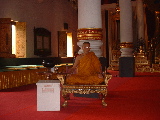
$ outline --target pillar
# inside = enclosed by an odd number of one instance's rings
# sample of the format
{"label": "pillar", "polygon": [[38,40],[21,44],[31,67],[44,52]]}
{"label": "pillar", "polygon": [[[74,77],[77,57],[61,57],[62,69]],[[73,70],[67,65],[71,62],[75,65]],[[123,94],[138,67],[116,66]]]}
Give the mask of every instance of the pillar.
{"label": "pillar", "polygon": [[[101,0],[78,0],[78,24],[77,37],[79,41],[78,40],[77,45],[81,48],[83,42],[90,42],[91,50],[92,51],[96,54],[97,57],[101,57],[102,56],[102,52],[100,48],[102,45],[102,26],[101,9]],[[78,53],[81,54],[83,52],[82,49],[80,49]]]}
{"label": "pillar", "polygon": [[155,60],[155,59],[160,56],[159,50],[160,42],[159,44],[160,36],[160,11],[155,11],[155,24],[156,26],[153,41],[154,39],[154,47],[153,45],[154,48],[153,49],[155,50],[153,54],[154,54],[153,57],[153,63],[157,62]]}
{"label": "pillar", "polygon": [[137,15],[137,19],[138,27],[137,25],[138,29],[138,39],[143,39],[144,41],[144,13],[143,4],[143,0],[136,0],[136,9]]}
{"label": "pillar", "polygon": [[134,75],[134,65],[133,48],[133,39],[132,22],[132,7],[131,0],[119,0],[120,10],[120,48],[121,54],[119,62],[119,71],[120,77],[133,77]]}
{"label": "pillar", "polygon": [[147,41],[145,41],[145,36],[144,21],[145,14],[144,16],[145,13],[144,12],[143,0],[136,0],[136,7],[137,19],[138,37],[137,42],[139,42],[139,47],[138,45],[139,49],[138,47],[139,51],[138,52],[142,51],[141,55],[142,53],[143,55],[146,50],[146,45],[148,44],[144,44],[149,42]]}
{"label": "pillar", "polygon": [[155,11],[155,19],[156,27],[154,35],[154,37],[159,37],[160,33],[160,11]]}

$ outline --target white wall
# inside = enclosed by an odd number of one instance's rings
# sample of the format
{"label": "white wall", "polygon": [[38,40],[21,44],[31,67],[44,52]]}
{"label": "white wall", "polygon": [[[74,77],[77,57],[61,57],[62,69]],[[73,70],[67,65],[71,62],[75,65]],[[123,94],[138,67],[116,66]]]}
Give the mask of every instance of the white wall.
{"label": "white wall", "polygon": [[73,32],[73,36],[74,44],[75,46],[77,41],[76,35],[76,31],[78,27],[78,15],[77,10],[74,9],[71,4],[68,0],[0,0],[0,18],[10,18],[16,21],[22,22],[26,22],[27,26],[26,36],[27,38],[27,57],[38,57],[34,55],[34,35],[33,31],[34,27],[42,27],[51,31],[52,38],[52,53],[51,57],[57,57],[58,55],[58,35],[57,31],[59,31],[63,30],[63,23],[67,22],[69,27],[68,32]]}

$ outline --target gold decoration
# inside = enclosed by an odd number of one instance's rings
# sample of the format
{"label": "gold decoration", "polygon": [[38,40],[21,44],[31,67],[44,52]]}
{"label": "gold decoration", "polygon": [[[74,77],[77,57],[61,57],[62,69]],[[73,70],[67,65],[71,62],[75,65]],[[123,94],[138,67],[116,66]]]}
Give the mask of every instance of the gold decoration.
{"label": "gold decoration", "polygon": [[16,58],[25,58],[26,56],[26,22],[16,22]]}
{"label": "gold decoration", "polygon": [[32,84],[37,82],[39,82],[37,81],[41,79],[42,80],[44,79],[45,81],[46,76],[44,75],[40,75],[36,74],[36,72],[40,72],[48,70],[45,68],[40,68],[42,69],[26,70],[12,71],[4,72],[0,72],[0,90],[2,89],[6,89],[10,88],[17,87],[25,85]]}
{"label": "gold decoration", "polygon": [[133,43],[131,42],[124,42],[120,43],[120,48],[133,48]]}
{"label": "gold decoration", "polygon": [[112,15],[113,15],[113,19],[116,20],[120,20],[120,8],[118,2],[116,5],[115,11],[116,10]]}
{"label": "gold decoration", "polygon": [[107,104],[105,102],[105,98],[107,95],[107,90],[108,82],[112,77],[112,75],[110,74],[105,74],[104,83],[105,84],[99,85],[71,85],[65,84],[65,79],[67,76],[67,74],[58,74],[57,77],[60,81],[62,85],[62,95],[65,101],[64,102],[62,106],[65,107],[68,105],[68,101],[67,101],[69,98],[68,94],[71,93],[87,94],[94,93],[100,93],[102,96],[102,104],[103,106],[107,106]]}
{"label": "gold decoration", "polygon": [[78,40],[101,40],[102,38],[102,29],[100,28],[80,28],[82,29],[78,29],[77,32],[77,36]]}
{"label": "gold decoration", "polygon": [[111,62],[108,68],[110,70],[119,70],[119,58],[121,54],[122,53],[118,50],[114,50],[110,51],[112,52]]}

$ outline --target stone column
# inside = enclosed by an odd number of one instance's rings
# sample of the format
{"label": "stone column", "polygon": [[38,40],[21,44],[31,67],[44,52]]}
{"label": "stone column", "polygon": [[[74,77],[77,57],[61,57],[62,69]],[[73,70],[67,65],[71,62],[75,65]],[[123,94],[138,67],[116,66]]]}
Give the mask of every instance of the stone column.
{"label": "stone column", "polygon": [[119,62],[119,69],[120,77],[133,77],[134,75],[134,65],[133,48],[133,39],[132,22],[132,7],[131,0],[119,0],[120,10],[120,43],[121,41],[120,45],[121,49],[120,50],[121,52],[121,56]]}
{"label": "stone column", "polygon": [[138,30],[138,39],[143,39],[144,41],[144,13],[143,4],[143,0],[136,0],[136,6],[137,16]]}
{"label": "stone column", "polygon": [[[78,0],[78,24],[77,37],[79,41],[78,40],[77,45],[81,48],[83,42],[90,42],[91,47],[91,51],[92,51],[97,55],[95,56],[100,57],[102,56],[102,52],[100,48],[102,44],[102,26],[101,9],[101,0]],[[80,49],[78,53],[81,54],[83,52],[82,49]]]}
{"label": "stone column", "polygon": [[133,52],[132,54],[133,50],[133,37],[132,22],[132,9],[131,0],[119,0],[120,10],[120,34],[121,50],[121,57],[133,57]]}

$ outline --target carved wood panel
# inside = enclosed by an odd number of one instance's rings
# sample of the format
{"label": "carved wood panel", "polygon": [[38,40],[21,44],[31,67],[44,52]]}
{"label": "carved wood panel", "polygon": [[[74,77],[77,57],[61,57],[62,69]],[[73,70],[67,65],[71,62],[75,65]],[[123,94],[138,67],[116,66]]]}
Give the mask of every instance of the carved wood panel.
{"label": "carved wood panel", "polygon": [[66,31],[58,31],[58,50],[59,52],[58,53],[59,57],[67,57],[67,36]]}
{"label": "carved wood panel", "polygon": [[12,55],[12,43],[11,28],[11,18],[0,18],[0,57],[14,57],[14,55]]}
{"label": "carved wood panel", "polygon": [[26,56],[26,22],[16,22],[16,58],[25,58]]}

